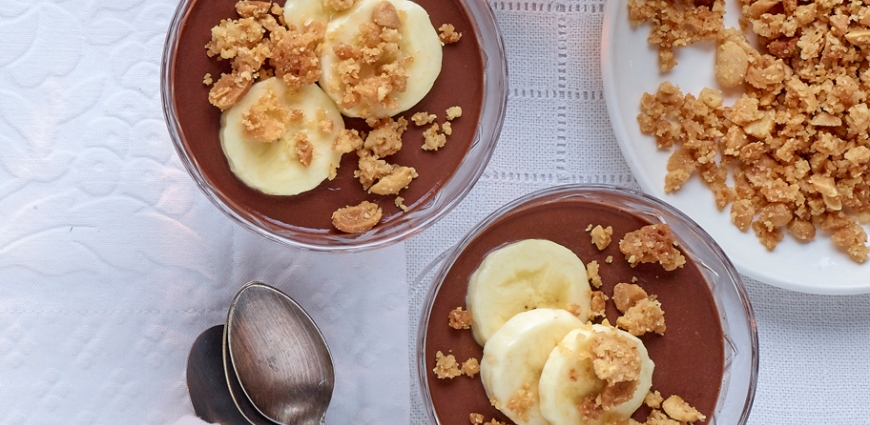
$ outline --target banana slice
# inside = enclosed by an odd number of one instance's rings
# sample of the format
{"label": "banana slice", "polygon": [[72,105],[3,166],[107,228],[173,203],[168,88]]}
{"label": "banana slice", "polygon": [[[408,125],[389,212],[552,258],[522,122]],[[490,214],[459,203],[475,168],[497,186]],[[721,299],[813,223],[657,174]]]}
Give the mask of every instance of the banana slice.
{"label": "banana slice", "polygon": [[[651,386],[654,363],[650,360],[646,349],[639,339],[621,330],[608,326],[594,324],[571,331],[550,353],[542,371],[539,383],[540,409],[543,416],[553,425],[600,425],[617,423],[628,419],[642,403]],[[601,379],[598,375],[603,375],[613,383]],[[614,354],[621,349],[623,357]],[[595,361],[599,362],[596,368]]]}
{"label": "banana slice", "polygon": [[480,367],[480,375],[487,395],[494,405],[518,425],[548,425],[548,421],[542,416],[538,398],[538,386],[542,370],[551,352],[567,333],[583,326],[583,322],[575,316],[564,310],[542,308],[517,314],[494,333],[485,346]]}
{"label": "banana slice", "polygon": [[292,25],[297,29],[301,30],[314,22],[320,22],[325,25],[334,17],[353,6],[355,0],[287,0],[284,6],[284,15],[285,21],[288,25]]}
{"label": "banana slice", "polygon": [[[274,195],[294,195],[314,188],[334,174],[340,162],[341,154],[332,149],[333,142],[344,128],[343,119],[331,99],[315,84],[304,86],[294,92],[288,92],[281,78],[271,78],[254,84],[242,100],[222,114],[221,145],[232,172],[245,184],[264,193]],[[281,108],[285,119],[272,123],[278,127],[277,140],[270,142],[258,141],[249,130],[251,108],[257,105],[264,96],[271,96]],[[266,116],[266,122],[276,114],[270,110]]]}
{"label": "banana slice", "polygon": [[539,239],[529,239],[516,242],[489,253],[470,278],[466,299],[467,308],[472,315],[474,337],[479,344],[485,345],[490,337],[506,322],[517,313],[538,308],[556,308],[572,311],[583,323],[589,319],[591,292],[584,264],[572,251],[552,241]]}
{"label": "banana slice", "polygon": [[359,0],[352,8],[332,19],[328,24],[321,55],[321,73],[320,85],[339,106],[340,111],[347,116],[378,119],[393,116],[414,106],[428,93],[441,71],[442,49],[440,39],[425,10],[416,3],[406,0]]}

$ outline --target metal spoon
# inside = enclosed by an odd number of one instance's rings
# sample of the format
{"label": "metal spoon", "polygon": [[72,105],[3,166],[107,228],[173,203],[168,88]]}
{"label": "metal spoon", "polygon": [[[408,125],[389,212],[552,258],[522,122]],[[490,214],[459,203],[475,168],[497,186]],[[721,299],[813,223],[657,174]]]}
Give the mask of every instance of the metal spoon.
{"label": "metal spoon", "polygon": [[[308,425],[323,424],[325,413],[332,396],[334,385],[334,370],[331,356],[322,334],[309,316],[294,300],[276,289],[255,280],[242,287],[231,304],[227,318],[225,351],[229,353],[230,362],[243,392],[258,411],[265,417],[278,424]],[[231,373],[228,365],[227,374]]]}

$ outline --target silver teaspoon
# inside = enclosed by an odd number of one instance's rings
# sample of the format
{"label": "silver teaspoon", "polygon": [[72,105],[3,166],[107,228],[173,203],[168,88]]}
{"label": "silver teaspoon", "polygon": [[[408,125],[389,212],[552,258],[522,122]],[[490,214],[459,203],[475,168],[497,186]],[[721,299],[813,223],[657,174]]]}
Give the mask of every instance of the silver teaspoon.
{"label": "silver teaspoon", "polygon": [[252,281],[242,287],[231,304],[228,315],[226,330],[226,346],[232,367],[227,367],[228,375],[233,368],[241,388],[254,407],[265,417],[278,424],[308,425],[323,424],[325,414],[331,399],[334,387],[334,370],[331,356],[322,334],[307,313],[290,297],[264,283]]}

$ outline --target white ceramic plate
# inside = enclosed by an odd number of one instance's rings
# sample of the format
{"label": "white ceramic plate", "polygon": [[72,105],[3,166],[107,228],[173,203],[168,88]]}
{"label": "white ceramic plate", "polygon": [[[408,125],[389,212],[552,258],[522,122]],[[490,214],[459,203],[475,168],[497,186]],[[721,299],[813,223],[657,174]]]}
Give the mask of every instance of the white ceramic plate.
{"label": "white ceramic plate", "polygon": [[[641,134],[637,121],[640,98],[644,92],[654,93],[661,82],[666,80],[678,85],[683,91],[698,94],[703,87],[717,87],[713,71],[714,43],[703,43],[676,50],[677,66],[667,74],[661,74],[658,69],[657,50],[645,41],[650,31],[649,24],[633,28],[628,19],[627,0],[606,1],[602,40],[602,71],[605,97],[611,122],[621,149],[635,177],[645,192],[673,205],[691,217],[717,241],[739,270],[747,276],[786,289],[817,294],[853,294],[870,292],[870,262],[860,265],[850,260],[847,255],[834,247],[828,235],[820,231],[814,241],[803,245],[788,234],[772,253],[762,246],[753,231],[742,233],[731,223],[728,206],[722,212],[716,208],[713,195],[696,175],[677,193],[664,194],[666,162],[672,151],[658,151],[653,137]],[[738,11],[733,0],[726,0],[726,26],[736,27]]]}

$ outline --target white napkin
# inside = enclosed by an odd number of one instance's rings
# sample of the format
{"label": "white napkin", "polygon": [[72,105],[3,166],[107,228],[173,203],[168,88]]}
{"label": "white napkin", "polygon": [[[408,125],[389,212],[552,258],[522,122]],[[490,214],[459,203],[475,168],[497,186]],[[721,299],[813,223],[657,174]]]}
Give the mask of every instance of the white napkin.
{"label": "white napkin", "polygon": [[4,1],[0,5],[0,35],[6,41],[0,68],[0,255],[0,424],[169,424],[193,412],[186,391],[185,370],[189,348],[198,334],[213,325],[223,323],[230,300],[241,285],[254,278],[272,284],[296,299],[322,328],[336,363],[336,390],[326,419],[329,424],[385,424],[409,417],[408,302],[404,248],[401,244],[380,251],[350,255],[317,254],[288,248],[260,238],[234,224],[207,201],[183,169],[171,145],[162,116],[158,80],[163,41],[177,1]]}

